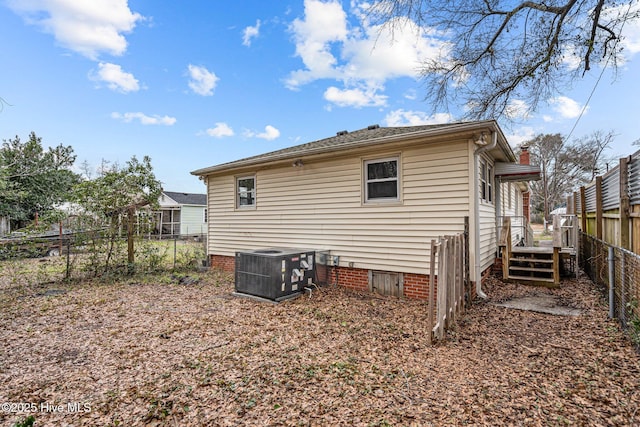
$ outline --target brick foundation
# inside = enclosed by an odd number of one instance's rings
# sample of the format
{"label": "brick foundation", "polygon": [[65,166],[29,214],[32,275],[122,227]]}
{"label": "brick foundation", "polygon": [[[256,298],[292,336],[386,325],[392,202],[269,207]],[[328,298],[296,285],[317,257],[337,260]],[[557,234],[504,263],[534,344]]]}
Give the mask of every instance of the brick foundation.
{"label": "brick foundation", "polygon": [[210,260],[211,268],[220,271],[230,273],[235,273],[235,257],[219,255],[211,255]]}
{"label": "brick foundation", "polygon": [[[429,276],[427,275],[408,273],[403,274],[404,280],[404,296],[408,298],[422,299],[427,300],[429,293]],[[436,280],[436,289],[434,289],[434,299],[436,294],[437,288],[437,277]]]}
{"label": "brick foundation", "polygon": [[[342,267],[335,268],[329,267],[328,274],[319,270],[318,274],[324,277],[324,281],[331,284],[335,283],[348,289],[365,292],[369,291],[369,270],[365,269]],[[420,299],[427,300],[429,292],[429,279],[428,275],[409,273],[403,273],[403,283],[404,297],[412,299]],[[235,257],[219,255],[211,255],[210,258],[212,269],[230,273],[235,272]]]}
{"label": "brick foundation", "polygon": [[339,285],[349,289],[361,291],[368,291],[369,287],[368,270],[362,269],[342,267],[338,267],[336,268],[332,268],[330,273],[331,283],[337,283]]}
{"label": "brick foundation", "polygon": [[[361,291],[369,291],[369,270],[365,269],[341,267],[332,270],[331,276],[331,283],[336,283],[336,277],[333,271],[337,270],[338,275],[337,280],[338,285],[350,289]],[[429,279],[428,275],[409,273],[403,273],[403,296],[412,299],[428,299],[429,289]]]}

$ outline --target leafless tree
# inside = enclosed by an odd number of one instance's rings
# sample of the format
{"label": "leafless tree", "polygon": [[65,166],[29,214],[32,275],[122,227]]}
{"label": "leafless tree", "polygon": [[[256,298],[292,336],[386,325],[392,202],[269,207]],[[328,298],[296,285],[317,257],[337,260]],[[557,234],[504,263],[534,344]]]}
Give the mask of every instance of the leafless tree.
{"label": "leafless tree", "polygon": [[519,105],[520,114],[534,112],[541,101],[546,101],[554,94],[589,71],[594,63],[615,68],[621,59],[622,46],[619,42],[622,37],[625,24],[640,17],[637,1],[568,0],[508,1],[504,0],[380,0],[368,8],[370,20],[393,30],[408,20],[413,21],[446,43],[439,58],[427,59],[420,68],[426,84],[426,99],[432,102],[433,109],[448,108],[449,103],[462,102],[468,110],[467,119],[509,117],[514,111],[513,100],[525,101]]}
{"label": "leafless tree", "polygon": [[532,211],[541,213],[548,220],[550,211],[562,204],[568,194],[572,192],[577,187],[593,180],[596,175],[603,174],[606,170],[606,164],[609,159],[604,153],[616,136],[612,131],[604,132],[600,130],[569,144],[560,134],[539,135],[526,143],[531,154],[531,162],[540,166],[542,180],[531,182],[532,198]]}

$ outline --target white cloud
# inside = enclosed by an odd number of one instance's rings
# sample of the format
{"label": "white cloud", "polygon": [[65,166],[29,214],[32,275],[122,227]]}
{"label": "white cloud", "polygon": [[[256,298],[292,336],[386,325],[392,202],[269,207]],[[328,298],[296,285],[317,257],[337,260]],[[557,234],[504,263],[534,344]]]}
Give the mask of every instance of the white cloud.
{"label": "white cloud", "polygon": [[447,113],[437,113],[431,116],[421,111],[407,111],[399,108],[398,110],[392,111],[387,114],[383,121],[388,126],[411,126],[448,123],[453,121],[453,117]]}
{"label": "white cloud", "polygon": [[173,117],[165,116],[160,116],[156,115],[152,116],[145,115],[144,113],[138,112],[129,112],[122,114],[114,111],[111,115],[112,119],[117,119],[127,123],[137,120],[143,125],[160,125],[171,126],[175,124],[177,120]]}
{"label": "white cloud", "polygon": [[404,95],[405,98],[409,100],[416,100],[417,98],[417,94],[415,89],[408,89]]}
{"label": "white cloud", "polygon": [[267,125],[264,132],[259,133],[248,130],[244,131],[244,136],[249,138],[253,137],[267,140],[272,141],[280,136],[280,131],[276,128],[270,125]]}
{"label": "white cloud", "polygon": [[625,21],[620,42],[623,49],[622,53],[626,61],[631,60],[632,57],[640,52],[640,20],[632,17],[640,15],[640,3],[636,2],[625,2],[616,6],[603,8],[602,16],[606,19],[613,19],[625,17],[630,17]]}
{"label": "white cloud", "polygon": [[232,128],[227,124],[223,122],[216,122],[215,127],[207,129],[206,132],[209,136],[220,138],[233,136],[235,134]]}
{"label": "white cloud", "polygon": [[196,66],[189,63],[188,69],[190,80],[188,84],[191,89],[197,94],[204,96],[211,96],[216,86],[219,79],[214,73],[201,66]]}
{"label": "white cloud", "polygon": [[140,87],[138,80],[131,73],[125,72],[122,70],[121,66],[110,63],[101,63],[98,64],[98,72],[90,72],[89,77],[91,79],[98,82],[105,82],[109,89],[125,93],[138,91]]}
{"label": "white cloud", "polygon": [[9,0],[7,4],[14,12],[22,16],[27,23],[40,27],[44,32],[52,34],[57,42],[62,46],[95,60],[101,51],[113,55],[121,55],[127,50],[127,42],[123,34],[131,32],[135,27],[136,23],[145,19],[140,14],[130,11],[127,0],[101,0],[81,1],[59,0]]}
{"label": "white cloud", "polygon": [[341,89],[331,86],[324,92],[324,98],[328,101],[341,107],[346,107],[348,106],[357,108],[375,106],[385,106],[386,104],[387,96],[377,94],[375,89],[364,89],[359,88],[351,89]]}
{"label": "white cloud", "polygon": [[524,100],[516,99],[512,99],[507,106],[505,110],[505,116],[510,119],[525,119],[529,118],[530,107]]}
{"label": "white cloud", "polygon": [[[340,1],[305,0],[305,13],[303,18],[295,19],[290,27],[296,47],[296,54],[303,62],[304,68],[292,71],[285,80],[285,84],[289,89],[296,90],[308,83],[322,79],[329,79],[342,83],[343,88],[339,88],[334,84],[325,91],[325,98],[341,106],[347,105],[356,107],[385,105],[387,98],[379,93],[384,90],[384,84],[389,79],[401,77],[419,78],[419,66],[427,58],[439,57],[447,52],[447,45],[434,36],[433,31],[419,27],[413,22],[395,23],[393,30],[370,24],[366,13],[354,9],[356,23],[349,21]],[[352,4],[356,9],[360,6]]]}
{"label": "white cloud", "polygon": [[318,0],[305,0],[305,20],[295,19],[290,28],[293,33],[296,46],[296,55],[302,59],[306,69],[292,72],[286,83],[287,87],[294,88],[321,78],[336,78],[340,75],[333,67],[338,63],[331,50],[331,43],[345,41],[348,35],[346,14],[339,1],[333,0],[326,2]]}
{"label": "white cloud", "polygon": [[[620,67],[630,61],[636,54],[640,53],[640,20],[636,17],[640,15],[640,2],[623,2],[618,5],[610,6],[604,5],[600,17],[600,22],[624,22],[623,26],[619,24],[616,32],[621,31],[620,37],[616,41],[619,54],[616,60],[616,66]],[[584,43],[576,45],[570,41],[562,45],[563,54],[562,62],[570,72],[584,66],[584,56],[586,52],[586,47]],[[592,65],[599,62],[603,67],[608,59],[608,66],[612,65],[611,61],[605,56],[592,55],[591,60]],[[607,55],[612,52],[611,46],[606,51]],[[605,33],[607,37],[610,35]]]}
{"label": "white cloud", "polygon": [[243,45],[249,47],[251,44],[252,39],[253,39],[259,36],[259,32],[261,23],[260,19],[259,21],[258,19],[255,26],[249,26],[244,29],[243,34]]}
{"label": "white cloud", "polygon": [[528,126],[524,126],[519,128],[513,133],[506,135],[507,141],[510,143],[511,147],[516,147],[524,142],[532,140],[538,132],[536,132],[534,128]]}
{"label": "white cloud", "polygon": [[342,56],[347,62],[343,68],[346,79],[363,79],[372,81],[381,82],[391,78],[404,77],[419,78],[419,66],[427,58],[432,58],[441,56],[446,45],[436,39],[429,37],[425,29],[419,27],[413,22],[393,24],[397,27],[392,31],[388,28],[383,28],[379,26],[364,26],[362,35],[355,33],[343,44]]}
{"label": "white cloud", "polygon": [[582,57],[578,54],[576,49],[572,46],[568,44],[563,46],[563,50],[565,54],[562,59],[562,64],[570,71],[575,71],[580,67],[582,63]]}
{"label": "white cloud", "polygon": [[[574,100],[565,96],[561,96],[550,99],[549,103],[551,104],[553,110],[561,116],[562,118],[571,119],[578,117],[581,113],[583,109],[583,105],[581,105]],[[584,110],[588,112],[588,107]]]}

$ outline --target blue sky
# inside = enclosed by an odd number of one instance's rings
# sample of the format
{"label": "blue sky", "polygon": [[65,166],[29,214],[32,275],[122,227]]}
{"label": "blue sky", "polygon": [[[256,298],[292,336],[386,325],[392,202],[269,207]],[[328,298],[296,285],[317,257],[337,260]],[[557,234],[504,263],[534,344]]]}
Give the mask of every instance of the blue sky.
{"label": "blue sky", "polygon": [[[0,140],[18,137],[25,141],[32,130],[41,137],[45,146],[71,145],[78,157],[77,165],[84,161],[97,168],[102,159],[123,164],[133,156],[150,155],[157,176],[168,191],[205,192],[205,187],[189,171],[334,135],[337,131],[358,129],[374,124],[397,126],[455,121],[457,112],[431,114],[431,108],[422,100],[424,89],[416,73],[418,63],[438,50],[441,41],[428,38],[410,26],[394,35],[394,41],[364,20],[359,1],[306,0],[274,1],[256,0],[216,2],[203,0],[177,1],[137,0],[0,0],[0,95],[6,102],[0,114]],[[639,113],[640,85],[640,26],[626,25],[625,60],[614,77],[611,72],[595,68],[573,88],[549,100],[539,112],[512,125],[501,124],[512,146],[541,133],[560,133],[580,138],[598,130],[613,131],[618,135],[608,155],[618,157],[637,151],[632,142],[640,138]],[[586,104],[586,110],[576,126],[577,118]]]}

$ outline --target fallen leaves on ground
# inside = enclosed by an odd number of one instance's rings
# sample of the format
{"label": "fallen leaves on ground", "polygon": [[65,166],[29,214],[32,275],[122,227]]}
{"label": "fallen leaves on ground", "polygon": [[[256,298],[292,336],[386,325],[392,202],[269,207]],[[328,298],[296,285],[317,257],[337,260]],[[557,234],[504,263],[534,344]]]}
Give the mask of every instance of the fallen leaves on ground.
{"label": "fallen leaves on ground", "polygon": [[[483,286],[490,299],[474,304],[449,333],[446,341],[429,346],[426,303],[355,292],[331,286],[277,305],[232,296],[233,286],[230,278],[211,273],[185,283],[51,284],[37,288],[0,284],[0,403],[15,403],[0,412],[0,424],[8,425],[34,414],[37,425],[112,426],[235,426],[239,425],[298,426],[356,425],[361,426],[496,425],[632,425],[640,423],[640,359],[613,321],[608,320],[606,307],[588,279],[565,280],[559,290],[508,284],[490,277]],[[567,317],[509,309],[490,304],[514,297],[549,293],[566,305],[584,310],[581,316]],[[16,412],[18,403],[29,404],[30,411]]]}

